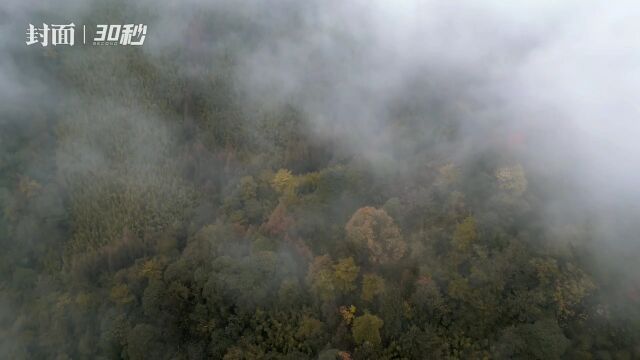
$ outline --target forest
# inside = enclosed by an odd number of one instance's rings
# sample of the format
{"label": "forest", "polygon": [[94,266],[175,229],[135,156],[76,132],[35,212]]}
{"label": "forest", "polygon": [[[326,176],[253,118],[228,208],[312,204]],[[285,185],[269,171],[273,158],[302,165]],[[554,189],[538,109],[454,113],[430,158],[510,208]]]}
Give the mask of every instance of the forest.
{"label": "forest", "polygon": [[[108,46],[29,47],[6,40],[26,27],[20,5],[2,5],[2,89],[0,138],[0,357],[8,359],[549,359],[640,359],[640,283],[637,246],[613,245],[613,230],[604,225],[625,227],[624,238],[637,245],[637,212],[621,212],[605,217],[567,174],[575,170],[561,159],[558,167],[529,155],[546,152],[543,136],[509,122],[504,98],[489,91],[483,62],[472,65],[424,53],[417,58],[385,57],[397,47],[369,47],[374,37],[365,27],[337,26],[344,14],[328,12],[320,2],[284,2],[286,6],[220,1],[217,7],[189,1],[176,12],[113,1],[76,9],[77,24],[117,23],[126,18],[149,24],[146,44],[141,47]],[[515,62],[527,51],[507,49]],[[69,11],[76,5],[70,2],[58,11]]]}

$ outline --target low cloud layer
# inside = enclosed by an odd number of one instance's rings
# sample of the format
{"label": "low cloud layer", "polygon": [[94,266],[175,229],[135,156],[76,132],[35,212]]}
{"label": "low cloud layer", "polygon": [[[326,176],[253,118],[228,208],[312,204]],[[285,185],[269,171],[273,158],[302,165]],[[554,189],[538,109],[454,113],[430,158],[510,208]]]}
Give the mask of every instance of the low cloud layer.
{"label": "low cloud layer", "polygon": [[[495,169],[503,169],[514,197],[499,193],[466,201],[463,186],[444,190],[454,211],[477,211],[478,223],[497,223],[506,213],[492,211],[493,202],[517,202],[528,222],[521,233],[517,220],[509,219],[509,235],[514,243],[534,238],[541,246],[593,245],[594,261],[579,259],[624,284],[610,287],[623,292],[637,284],[638,233],[640,166],[640,107],[635,99],[640,89],[640,8],[633,0],[541,1],[351,0],[288,0],[142,1],[138,2],[65,0],[56,2],[6,0],[0,6],[0,209],[13,214],[11,239],[0,239],[0,244],[12,244],[1,270],[12,266],[3,282],[33,285],[34,303],[42,293],[57,295],[47,272],[50,267],[63,274],[75,258],[93,246],[106,251],[128,241],[127,226],[173,232],[173,256],[188,251],[189,236],[222,224],[225,211],[246,210],[254,223],[246,238],[261,233],[262,212],[280,214],[283,224],[289,222],[283,206],[256,201],[258,192],[269,188],[275,172],[288,161],[291,172],[279,171],[285,182],[321,168],[340,182],[361,170],[380,188],[397,181],[402,192],[389,185],[389,198],[368,197],[369,204],[358,204],[358,195],[342,196],[323,206],[336,214],[326,234],[343,231],[335,219],[348,219],[349,206],[404,207],[396,192],[413,202],[417,223],[447,207],[423,214],[433,194],[414,184],[426,179],[437,189],[440,178],[457,176],[456,171],[481,162],[482,171],[469,170],[466,182],[500,192]],[[24,39],[28,24],[67,24],[74,21],[78,40],[80,25],[142,23],[149,25],[145,43],[141,48],[118,46],[26,46]],[[23,332],[21,320],[12,319],[22,299],[0,299],[0,353],[10,353],[22,342],[11,335]],[[271,121],[270,134],[264,134],[264,117],[292,116],[294,121]],[[307,217],[310,231],[323,212],[312,207]],[[216,236],[235,241],[235,224]],[[224,251],[242,253],[250,251],[237,244]],[[309,252],[312,245],[286,236]],[[419,245],[425,228],[411,235]],[[244,159],[242,146],[256,146]],[[114,226],[98,227],[109,215]],[[416,256],[436,256],[416,247]],[[0,216],[0,237],[8,233]],[[604,294],[618,300],[635,296]],[[103,263],[100,255],[87,262]],[[84,226],[84,238],[75,235]],[[436,225],[435,237],[444,236]],[[3,324],[16,328],[3,331]]]}

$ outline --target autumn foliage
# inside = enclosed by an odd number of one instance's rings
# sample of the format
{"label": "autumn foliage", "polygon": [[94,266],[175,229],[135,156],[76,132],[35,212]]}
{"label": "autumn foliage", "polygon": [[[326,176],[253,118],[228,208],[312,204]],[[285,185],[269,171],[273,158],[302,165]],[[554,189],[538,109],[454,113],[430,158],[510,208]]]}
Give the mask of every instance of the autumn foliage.
{"label": "autumn foliage", "polygon": [[380,264],[386,264],[395,262],[402,258],[406,251],[406,244],[401,235],[400,230],[389,215],[382,209],[378,209],[371,207],[364,207],[357,210],[353,215],[345,227],[348,242],[356,252],[361,253],[366,250],[369,262]]}

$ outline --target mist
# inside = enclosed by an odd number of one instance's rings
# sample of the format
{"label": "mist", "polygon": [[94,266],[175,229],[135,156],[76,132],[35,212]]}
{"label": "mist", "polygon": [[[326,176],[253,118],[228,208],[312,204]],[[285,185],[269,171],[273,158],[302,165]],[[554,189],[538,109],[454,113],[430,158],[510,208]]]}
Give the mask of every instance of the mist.
{"label": "mist", "polygon": [[[558,354],[581,354],[596,351],[579,341],[580,315],[601,326],[617,326],[634,341],[635,312],[640,288],[637,258],[640,168],[640,108],[634,100],[640,90],[639,7],[632,1],[440,1],[260,1],[254,0],[103,2],[60,1],[55,3],[10,0],[0,4],[0,205],[4,210],[0,224],[0,244],[8,249],[1,259],[0,353],[24,358],[46,354],[75,357],[141,358],[143,344],[158,343],[157,356],[260,358],[245,330],[265,311],[300,301],[299,327],[317,325],[322,343],[307,341],[294,352],[283,345],[279,353],[314,358],[338,349],[358,358],[379,358],[415,320],[430,314],[423,334],[465,322],[436,306],[415,301],[428,281],[430,302],[449,301],[462,312],[474,302],[454,291],[459,277],[473,284],[479,268],[488,273],[511,262],[549,289],[575,281],[571,296],[553,294],[559,305],[537,305],[492,330],[464,330],[474,344],[491,340],[482,350],[494,357],[544,356],[526,349],[529,326],[539,326],[569,343]],[[376,216],[374,224],[394,224],[381,238],[404,243],[394,250],[406,259],[386,264],[377,263],[358,246],[349,224],[358,224],[358,216]],[[142,47],[81,45],[80,27],[101,24],[145,23],[149,29]],[[76,23],[76,46],[25,46],[27,25]],[[322,292],[321,275],[346,269],[357,273],[351,281],[372,281],[374,274],[388,284],[375,301],[349,293],[360,287],[331,280],[332,297]],[[362,342],[347,314],[350,304],[357,304],[356,320],[380,314],[382,335]],[[419,314],[397,320],[385,314],[395,286],[401,287],[406,305]],[[27,314],[31,306],[54,310],[46,326]],[[83,339],[45,338],[60,328],[84,333]],[[469,232],[478,244],[471,250],[458,239]],[[439,357],[464,355],[449,344]],[[73,300],[86,306],[82,312],[63,308]],[[170,313],[174,304],[188,315]],[[447,343],[449,334],[430,343]],[[637,346],[624,354],[640,355]],[[99,338],[98,351],[88,345]]]}

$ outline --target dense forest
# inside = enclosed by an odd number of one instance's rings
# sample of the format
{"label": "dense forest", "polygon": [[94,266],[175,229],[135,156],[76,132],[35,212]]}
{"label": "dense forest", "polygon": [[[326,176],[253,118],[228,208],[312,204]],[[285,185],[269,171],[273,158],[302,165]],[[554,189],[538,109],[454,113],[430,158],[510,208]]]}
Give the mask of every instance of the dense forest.
{"label": "dense forest", "polygon": [[[505,127],[501,116],[487,115],[502,99],[476,94],[482,80],[474,73],[427,65],[384,99],[365,91],[352,98],[340,98],[366,62],[346,64],[362,46],[360,37],[337,37],[340,47],[317,48],[299,62],[310,62],[306,85],[281,94],[267,67],[246,71],[251,50],[280,36],[298,37],[308,19],[293,6],[289,17],[266,14],[261,22],[243,12],[195,11],[185,17],[178,38],[163,37],[159,13],[115,4],[85,12],[78,24],[132,16],[151,23],[144,47],[13,47],[3,58],[13,60],[13,71],[38,80],[12,89],[18,95],[3,104],[0,137],[0,357],[10,359],[556,359],[640,359],[640,283],[633,269],[626,273],[600,256],[598,213],[549,218],[548,205],[571,185],[542,170],[524,155],[528,135]],[[346,75],[342,80],[328,74],[334,71]],[[247,91],[247,83],[262,91]]]}

